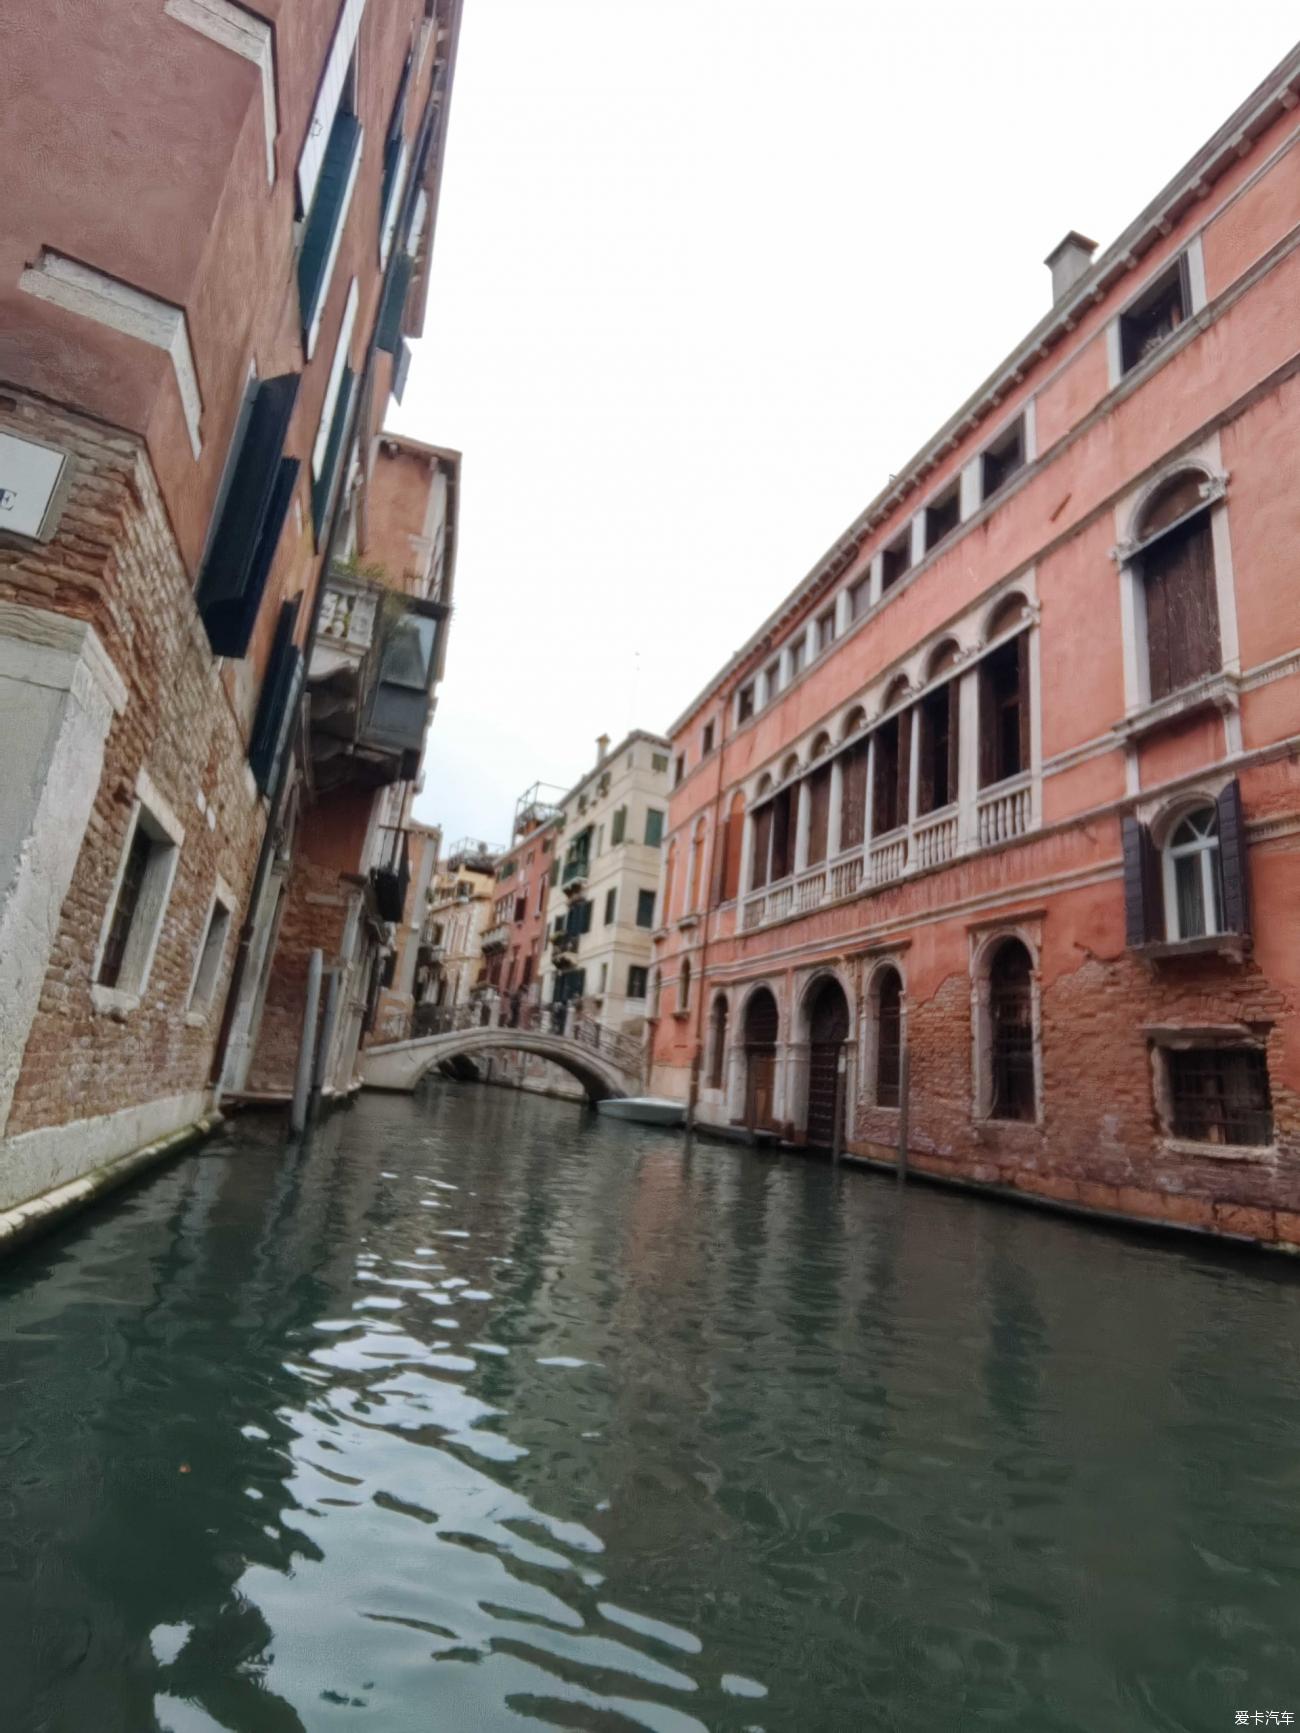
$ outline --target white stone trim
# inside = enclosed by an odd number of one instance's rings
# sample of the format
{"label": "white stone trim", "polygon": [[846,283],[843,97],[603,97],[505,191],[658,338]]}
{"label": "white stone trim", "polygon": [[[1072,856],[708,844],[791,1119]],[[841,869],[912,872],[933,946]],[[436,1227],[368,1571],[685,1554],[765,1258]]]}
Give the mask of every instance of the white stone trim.
{"label": "white stone trim", "polygon": [[164,13],[251,62],[258,68],[261,78],[268,186],[274,186],[276,172],[275,146],[279,127],[276,96],[273,34],[269,23],[230,0],[165,0]]}
{"label": "white stone trim", "polygon": [[24,744],[23,725],[33,706],[21,694],[15,717],[5,717],[7,783],[0,805],[0,1135],[7,1120],[32,1024],[36,1015],[62,910],[100,783],[105,743],[114,714],[126,708],[127,688],[90,625],[69,617],[0,601],[0,683],[45,690],[47,707],[57,706],[55,724]]}
{"label": "white stone trim", "polygon": [[[193,1026],[200,1026],[206,1023],[225,964],[225,955],[234,926],[236,903],[234,892],[225,880],[218,874],[208,900],[199,932],[187,1000],[187,1023]],[[212,982],[212,991],[199,1005],[195,1003],[208,935],[214,912],[218,903],[227,913],[227,930],[223,938]]]}
{"label": "white stone trim", "polygon": [[200,426],[203,408],[185,314],[180,308],[49,249],[43,249],[37,264],[22,271],[18,288],[41,299],[164,351],[170,356],[195,460],[202,452]]}
{"label": "white stone trim", "polygon": [[98,1167],[200,1121],[210,1109],[209,1091],[199,1090],[125,1108],[113,1113],[35,1129],[0,1143],[0,1211],[18,1207],[47,1192],[85,1176]]}
{"label": "white stone trim", "polygon": [[[136,777],[136,798],[103,916],[91,972],[91,1001],[98,1012],[122,1016],[138,1008],[147,986],[165,920],[185,833],[176,814],[142,766]],[[150,862],[126,949],[130,964],[125,984],[105,986],[98,979],[127,860],[137,829],[142,825],[163,834],[155,840],[165,844],[164,851]]]}

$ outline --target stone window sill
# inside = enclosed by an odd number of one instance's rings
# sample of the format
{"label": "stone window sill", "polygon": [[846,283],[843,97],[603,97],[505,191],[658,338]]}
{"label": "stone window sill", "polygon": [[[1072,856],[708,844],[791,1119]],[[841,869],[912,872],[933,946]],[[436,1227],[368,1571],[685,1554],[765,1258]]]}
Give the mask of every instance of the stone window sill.
{"label": "stone window sill", "polygon": [[96,1012],[121,1018],[137,1009],[142,1001],[138,993],[94,984],[91,988],[92,1006]]}
{"label": "stone window sill", "polygon": [[683,1022],[688,1021],[690,1014],[689,1010],[681,1009],[677,1009],[672,1012],[672,1016],[676,1021]]}
{"label": "stone window sill", "polygon": [[1277,1159],[1277,1150],[1275,1145],[1262,1146],[1258,1145],[1244,1146],[1224,1145],[1170,1136],[1163,1139],[1163,1148],[1167,1153],[1202,1159],[1240,1163],[1250,1163],[1272,1165]]}
{"label": "stone window sill", "polygon": [[700,917],[698,913],[689,913],[678,920],[676,924],[678,931],[688,931],[698,926]]}
{"label": "stone window sill", "polygon": [[1151,961],[1170,960],[1185,957],[1222,956],[1240,964],[1251,947],[1251,938],[1246,934],[1218,934],[1180,940],[1157,941],[1136,948],[1137,954]]}
{"label": "stone window sill", "polygon": [[1114,725],[1113,733],[1126,743],[1138,740],[1147,734],[1184,718],[1204,708],[1214,708],[1225,714],[1239,708],[1239,680],[1234,672],[1221,671],[1146,705]]}

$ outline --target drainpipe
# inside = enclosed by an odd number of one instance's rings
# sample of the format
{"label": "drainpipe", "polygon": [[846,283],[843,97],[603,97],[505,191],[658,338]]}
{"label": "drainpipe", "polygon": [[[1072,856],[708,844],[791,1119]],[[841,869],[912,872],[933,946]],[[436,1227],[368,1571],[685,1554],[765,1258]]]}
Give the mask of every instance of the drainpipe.
{"label": "drainpipe", "polygon": [[[275,835],[280,822],[293,754],[292,739],[287,741],[268,794],[266,824],[238,941],[209,1074],[209,1087],[219,1089],[256,931],[256,914],[261,903],[275,853]],[[368,341],[359,390],[354,395],[345,430],[343,449],[351,454],[363,414],[368,418],[374,389],[379,314],[401,250],[394,245],[382,279]],[[304,685],[318,631],[328,576],[345,517],[346,467],[332,508],[309,623],[302,649],[304,661]],[[445,84],[435,119],[431,104],[437,89],[437,73],[430,91],[429,125],[438,127],[438,182],[440,186],[449,95]],[[405,191],[398,233],[407,234],[421,185],[413,176]],[[429,259],[431,263],[434,231],[432,210],[428,232]]]}

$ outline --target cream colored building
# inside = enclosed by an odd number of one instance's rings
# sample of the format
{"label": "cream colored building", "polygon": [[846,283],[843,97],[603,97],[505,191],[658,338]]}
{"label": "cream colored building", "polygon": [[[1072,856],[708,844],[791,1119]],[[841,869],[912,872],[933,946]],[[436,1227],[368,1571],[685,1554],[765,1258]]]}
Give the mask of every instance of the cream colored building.
{"label": "cream colored building", "polygon": [[607,735],[599,738],[597,763],[563,798],[547,905],[547,930],[543,960],[543,1003],[580,1003],[583,1010],[615,1028],[639,1033],[647,1012],[652,933],[656,925],[661,849],[666,828],[670,783],[670,747],[663,737],[636,730],[610,752]]}
{"label": "cream colored building", "polygon": [[421,997],[423,1003],[447,1009],[467,1003],[485,975],[481,940],[492,919],[498,849],[469,839],[456,845],[436,872],[430,890],[428,916],[424,925],[429,969]]}

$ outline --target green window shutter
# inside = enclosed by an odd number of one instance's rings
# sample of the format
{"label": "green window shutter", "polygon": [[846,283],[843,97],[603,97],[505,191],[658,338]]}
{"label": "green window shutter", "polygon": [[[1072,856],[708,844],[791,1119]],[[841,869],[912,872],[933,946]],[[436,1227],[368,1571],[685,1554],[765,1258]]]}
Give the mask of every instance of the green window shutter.
{"label": "green window shutter", "polygon": [[407,253],[401,252],[393,259],[385,284],[378,318],[375,341],[378,348],[396,355],[402,336],[402,322],[414,267],[414,259]]}
{"label": "green window shutter", "polygon": [[613,924],[615,918],[617,893],[616,887],[611,887],[607,892],[606,896],[604,914],[604,925]]}
{"label": "green window shutter", "polygon": [[642,889],[638,893],[636,923],[639,927],[648,928],[653,928],[655,911],[656,895],[655,891]]}
{"label": "green window shutter", "polygon": [[613,845],[621,844],[625,839],[627,812],[627,807],[621,807],[613,813],[611,832],[611,841]]}
{"label": "green window shutter", "polygon": [[351,369],[345,367],[341,379],[328,441],[320,475],[314,483],[312,495],[313,527],[318,541],[332,506],[338,474],[342,466],[344,435],[347,425],[356,378]]}
{"label": "green window shutter", "polygon": [[325,296],[357,170],[361,150],[362,126],[355,115],[340,111],[335,117],[305,229],[298,261],[299,315],[309,355],[314,345],[311,340]]}
{"label": "green window shutter", "polygon": [[664,831],[664,812],[654,809],[648,809],[646,814],[645,833],[645,842],[647,846],[657,847],[661,845]]}
{"label": "green window shutter", "polygon": [[271,786],[287,740],[292,720],[303,685],[303,659],[301,650],[292,642],[299,603],[296,599],[282,604],[271,654],[259,699],[249,751],[249,763],[259,790],[265,793]]}
{"label": "green window shutter", "polygon": [[297,395],[298,375],[290,374],[266,380],[257,387],[219,519],[214,529],[199,581],[196,600],[215,653],[238,657],[245,654],[265,582],[297,479],[297,460],[282,460],[281,454]]}

